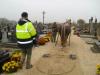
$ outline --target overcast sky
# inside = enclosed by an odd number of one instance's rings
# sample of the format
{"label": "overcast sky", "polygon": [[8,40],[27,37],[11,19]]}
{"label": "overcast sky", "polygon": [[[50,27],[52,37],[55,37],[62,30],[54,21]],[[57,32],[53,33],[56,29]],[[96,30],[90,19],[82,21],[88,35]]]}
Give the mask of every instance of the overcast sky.
{"label": "overcast sky", "polygon": [[85,19],[87,22],[88,20],[91,16],[96,17],[97,17],[98,21],[100,21],[100,0],[0,0],[0,18],[7,18],[11,20],[16,20],[17,22],[20,17],[20,15],[23,11],[27,11],[29,14],[29,19],[33,21],[37,20],[38,21],[42,21],[42,11],[45,11],[46,12],[45,17],[45,22],[55,22],[53,21],[64,22],[67,18],[71,18],[71,19],[76,21],[79,18]]}

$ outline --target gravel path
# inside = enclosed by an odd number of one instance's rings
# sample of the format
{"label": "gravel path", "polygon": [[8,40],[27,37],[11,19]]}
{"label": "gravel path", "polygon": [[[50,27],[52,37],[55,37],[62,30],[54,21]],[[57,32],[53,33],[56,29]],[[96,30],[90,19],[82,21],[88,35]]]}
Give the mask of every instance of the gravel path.
{"label": "gravel path", "polygon": [[[100,63],[100,54],[96,53],[92,53],[92,51],[90,49],[91,45],[86,44],[84,40],[79,37],[76,37],[78,36],[72,34],[71,37],[71,46],[66,45],[68,46],[67,47],[62,49],[61,50],[59,42],[55,48],[55,45],[50,42],[43,46],[38,47],[34,49],[33,48],[32,59],[32,64],[35,66],[31,69],[26,70],[25,68],[21,70],[20,69],[17,73],[11,74],[8,75],[55,75],[50,73],[45,74],[47,73],[43,73],[39,71],[38,71],[36,67],[38,62],[40,62],[40,59],[41,61],[43,55],[45,54],[49,54],[47,53],[51,54],[52,57],[52,54],[56,54],[54,55],[61,54],[66,56],[66,57],[70,55],[71,54],[76,54],[77,58],[78,59],[72,61],[75,61],[75,65],[76,65],[74,69],[74,70],[69,73],[57,74],[58,75],[97,75],[95,74],[96,70],[96,65]],[[51,63],[49,62],[54,60],[52,59],[50,59],[49,61],[48,59],[48,63]],[[58,71],[59,72],[60,72],[59,68]],[[67,60],[67,59],[68,58],[64,59]],[[46,66],[42,67],[45,68],[45,67]],[[50,64],[53,65],[55,64]],[[5,75],[7,74],[2,74]],[[63,65],[62,67],[64,67]]]}

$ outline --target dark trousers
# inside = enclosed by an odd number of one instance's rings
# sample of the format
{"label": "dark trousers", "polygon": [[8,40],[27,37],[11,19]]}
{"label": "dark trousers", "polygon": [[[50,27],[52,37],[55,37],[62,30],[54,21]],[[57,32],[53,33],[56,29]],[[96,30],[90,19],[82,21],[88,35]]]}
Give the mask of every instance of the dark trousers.
{"label": "dark trousers", "polygon": [[32,48],[24,48],[26,49],[22,49],[22,66],[26,60],[26,67],[30,66],[31,64],[31,58],[32,52]]}

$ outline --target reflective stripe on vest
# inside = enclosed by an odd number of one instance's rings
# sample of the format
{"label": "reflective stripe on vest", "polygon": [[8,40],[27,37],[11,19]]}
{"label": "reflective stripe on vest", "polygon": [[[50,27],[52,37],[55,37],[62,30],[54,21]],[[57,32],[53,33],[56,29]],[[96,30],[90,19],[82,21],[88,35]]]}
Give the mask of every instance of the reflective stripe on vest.
{"label": "reflective stripe on vest", "polygon": [[16,30],[16,32],[29,32],[25,30],[26,31],[22,30]]}
{"label": "reflective stripe on vest", "polygon": [[22,44],[27,44],[32,42],[34,40],[29,40],[31,41],[22,42],[18,41],[17,43]]}
{"label": "reflective stripe on vest", "polygon": [[24,24],[26,25],[25,30],[16,30],[16,32],[28,32],[27,27],[28,27],[28,23]]}
{"label": "reflective stripe on vest", "polygon": [[34,37],[33,40],[28,41],[24,42],[17,41],[19,42],[16,43],[22,44],[26,44],[30,43],[34,40],[36,39]]}

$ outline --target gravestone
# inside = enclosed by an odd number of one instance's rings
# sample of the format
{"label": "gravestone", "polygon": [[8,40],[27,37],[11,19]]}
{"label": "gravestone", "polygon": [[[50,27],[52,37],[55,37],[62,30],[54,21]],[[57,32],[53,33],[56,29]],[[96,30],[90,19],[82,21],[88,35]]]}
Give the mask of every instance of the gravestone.
{"label": "gravestone", "polygon": [[5,43],[6,42],[8,42],[7,36],[7,32],[3,30],[2,40],[1,41]]}
{"label": "gravestone", "polygon": [[97,37],[97,39],[94,44],[92,48],[91,48],[93,52],[98,53],[100,53],[100,25],[99,23],[96,31]]}
{"label": "gravestone", "polygon": [[2,38],[1,42],[4,43],[16,43],[17,42],[16,39],[15,35],[15,31],[10,31],[11,34],[9,38],[8,36],[8,32],[4,30],[2,32],[3,36],[2,34]]}
{"label": "gravestone", "polygon": [[100,42],[97,40],[96,40],[93,46],[94,47],[91,47],[92,52],[96,53],[100,53]]}
{"label": "gravestone", "polygon": [[98,24],[97,31],[96,32],[96,36],[99,42],[100,40],[100,24]]}

